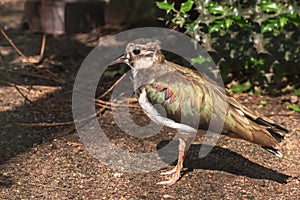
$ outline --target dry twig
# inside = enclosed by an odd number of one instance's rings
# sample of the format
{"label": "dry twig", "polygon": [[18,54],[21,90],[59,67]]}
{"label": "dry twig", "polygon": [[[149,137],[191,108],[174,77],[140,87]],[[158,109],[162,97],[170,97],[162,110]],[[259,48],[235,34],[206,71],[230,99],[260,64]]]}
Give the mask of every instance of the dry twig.
{"label": "dry twig", "polygon": [[99,97],[100,98],[104,97],[105,96],[111,91],[115,88],[115,87],[126,75],[127,74],[123,74],[110,88]]}
{"label": "dry twig", "polygon": [[[35,64],[31,62],[31,61],[26,55],[22,53],[18,47],[16,46],[12,40],[6,33],[3,29],[4,28],[0,27],[0,31],[1,33],[4,37],[10,44],[20,56],[24,59],[35,69],[39,72],[43,74],[53,81],[60,84],[65,84],[65,81],[58,79],[54,74],[47,70],[46,73],[38,68]],[[44,50],[42,47],[41,52],[42,53],[44,53]],[[45,38],[43,42],[45,45]],[[42,46],[43,47],[43,43]]]}
{"label": "dry twig", "polygon": [[28,57],[28,60],[27,59],[23,59],[22,61],[24,62],[28,62],[29,59],[30,62],[36,64],[37,64],[42,62],[44,55],[45,46],[46,42],[46,34],[43,34],[41,47],[40,52],[40,54],[35,56],[32,56]]}
{"label": "dry twig", "polygon": [[[12,85],[23,98],[27,101],[31,103],[33,103],[20,89],[15,82],[17,81],[13,81],[13,79],[7,69],[4,67],[5,71],[7,74],[7,76],[11,82]],[[1,65],[5,66],[4,65],[4,63],[1,57]]]}
{"label": "dry twig", "polygon": [[[95,99],[95,102],[99,104],[96,105],[103,106],[107,106],[112,107],[110,106],[119,107],[124,107],[139,108],[139,106],[130,104],[124,104],[114,103],[106,101],[99,99]],[[132,102],[136,102],[136,99],[131,98],[129,99],[126,100],[126,99],[123,101]]]}
{"label": "dry twig", "polygon": [[34,127],[46,127],[61,126],[74,124],[74,121],[68,121],[66,122],[61,122],[45,123],[46,122],[38,123],[16,123],[15,125],[19,126]]}

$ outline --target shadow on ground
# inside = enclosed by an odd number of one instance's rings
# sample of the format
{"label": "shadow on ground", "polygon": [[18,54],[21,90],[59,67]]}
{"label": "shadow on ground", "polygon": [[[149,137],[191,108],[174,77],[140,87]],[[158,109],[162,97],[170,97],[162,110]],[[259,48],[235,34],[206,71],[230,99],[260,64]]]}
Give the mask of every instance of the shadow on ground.
{"label": "shadow on ground", "polygon": [[[253,162],[239,154],[228,149],[223,148],[218,146],[214,146],[207,156],[200,159],[197,154],[199,153],[202,145],[196,144],[190,147],[189,151],[184,163],[184,167],[189,168],[185,172],[192,171],[190,170],[196,169],[215,170],[227,172],[235,175],[244,176],[251,178],[258,179],[265,179],[278,182],[279,183],[287,183],[287,181],[290,176],[265,167]],[[163,141],[158,144],[158,148],[160,148],[170,141]],[[170,162],[167,160],[163,160],[167,163]],[[166,157],[165,155],[162,156]]]}
{"label": "shadow on ground", "polygon": [[[68,36],[54,37],[48,36],[45,56],[45,60],[36,66],[41,70],[34,69],[30,64],[21,62],[20,58],[3,37],[0,37],[0,42],[5,51],[11,52],[2,56],[3,63],[0,71],[1,103],[3,107],[7,107],[9,109],[1,109],[0,116],[0,164],[4,164],[8,160],[19,154],[24,152],[37,145],[63,135],[65,129],[69,129],[70,125],[60,126],[41,126],[29,125],[36,123],[55,123],[72,121],[71,101],[72,93],[72,86],[78,69],[84,58],[92,49]],[[39,45],[32,44],[40,44],[41,35],[24,32],[20,32],[15,30],[11,30],[7,33],[21,50],[26,55],[34,55],[39,49]],[[31,102],[26,101],[12,85],[17,84],[21,91]],[[49,77],[50,74],[54,75],[56,80],[63,81],[63,83],[52,81]],[[27,123],[28,126],[17,125],[21,123]],[[52,91],[46,91],[49,87]]]}

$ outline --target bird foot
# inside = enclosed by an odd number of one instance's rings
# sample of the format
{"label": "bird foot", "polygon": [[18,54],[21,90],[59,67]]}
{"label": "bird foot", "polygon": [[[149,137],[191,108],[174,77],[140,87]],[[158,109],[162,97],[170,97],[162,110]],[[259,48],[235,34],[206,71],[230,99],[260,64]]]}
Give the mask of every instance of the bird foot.
{"label": "bird foot", "polygon": [[174,168],[168,171],[162,172],[161,171],[160,175],[167,175],[174,174],[176,172],[177,168],[177,166],[174,167]]}
{"label": "bird foot", "polygon": [[180,177],[180,173],[181,169],[178,169],[177,165],[176,167],[169,171],[163,172],[162,171],[161,175],[171,175],[171,179],[170,177],[169,180],[159,182],[156,184],[163,185],[169,185],[169,186],[174,184],[178,181]]}
{"label": "bird foot", "polygon": [[171,178],[170,179],[165,181],[161,181],[156,184],[160,185],[166,185],[170,186],[176,183],[178,179],[177,179],[173,177]]}
{"label": "bird foot", "polygon": [[169,185],[169,186],[174,184],[179,180],[181,171],[183,167],[183,162],[185,155],[187,151],[186,150],[186,146],[185,142],[181,139],[179,139],[179,152],[177,164],[172,170],[160,173],[162,174],[160,175],[171,175],[171,179],[170,177],[169,180],[159,182],[156,184],[165,185]]}

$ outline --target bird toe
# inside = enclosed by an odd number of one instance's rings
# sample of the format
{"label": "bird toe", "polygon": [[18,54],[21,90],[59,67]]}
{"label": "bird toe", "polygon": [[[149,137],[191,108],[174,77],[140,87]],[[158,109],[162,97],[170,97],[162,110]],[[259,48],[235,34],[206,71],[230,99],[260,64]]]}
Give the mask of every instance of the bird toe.
{"label": "bird toe", "polygon": [[160,175],[170,175],[175,173],[177,169],[177,166],[172,169],[168,171],[161,172]]}

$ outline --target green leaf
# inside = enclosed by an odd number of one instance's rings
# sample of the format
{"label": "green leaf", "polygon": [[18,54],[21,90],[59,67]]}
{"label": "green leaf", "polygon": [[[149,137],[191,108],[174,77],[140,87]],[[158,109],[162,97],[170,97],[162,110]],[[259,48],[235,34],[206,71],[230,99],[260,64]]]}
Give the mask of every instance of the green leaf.
{"label": "green leaf", "polygon": [[293,93],[297,96],[300,96],[300,89],[293,89]]}
{"label": "green leaf", "polygon": [[298,17],[297,13],[288,13],[286,16],[290,19],[294,19],[298,18]]}
{"label": "green leaf", "polygon": [[234,84],[236,85],[231,86],[231,88],[229,90],[235,93],[238,93],[239,94],[244,92],[248,90],[252,87],[252,84],[248,81],[242,84],[238,83]]}
{"label": "green leaf", "polygon": [[214,20],[216,21],[212,21],[214,22],[210,24],[209,29],[209,33],[217,32],[221,32],[220,31],[225,29],[225,25],[226,26],[224,21],[222,20]]}
{"label": "green leaf", "polygon": [[168,12],[172,10],[175,10],[174,5],[175,5],[174,1],[172,4],[169,4],[166,0],[161,2],[156,2],[156,6],[157,5],[159,9],[166,10]]}
{"label": "green leaf", "polygon": [[280,9],[280,4],[274,3],[276,2],[268,1],[263,1],[260,5],[259,3],[260,8],[264,11],[268,13],[271,12],[278,12]]}
{"label": "green leaf", "polygon": [[111,71],[107,70],[103,73],[103,77],[113,78],[119,75],[121,75],[125,73],[127,68],[127,66],[122,66],[119,68]]}
{"label": "green leaf", "polygon": [[255,94],[262,94],[264,92],[262,88],[261,87],[257,87],[257,85],[254,89]]}
{"label": "green leaf", "polygon": [[290,18],[291,22],[295,24],[299,29],[300,25],[300,19],[298,15],[294,18]]}
{"label": "green leaf", "polygon": [[267,101],[265,100],[261,100],[259,105],[258,108],[261,108],[265,106],[266,104],[267,106]]}
{"label": "green leaf", "polygon": [[296,112],[300,113],[300,107],[297,105],[291,105],[291,104],[287,106],[287,109],[292,110]]}
{"label": "green leaf", "polygon": [[250,62],[254,64],[256,66],[260,65],[264,65],[264,60],[261,58],[257,59],[253,57],[251,57],[250,60]]}
{"label": "green leaf", "polygon": [[214,15],[223,15],[225,12],[226,11],[224,7],[221,5],[217,3],[211,3],[207,8],[210,13]]}
{"label": "green leaf", "polygon": [[180,11],[184,13],[190,11],[191,10],[194,3],[193,0],[187,0],[187,1],[182,3],[180,9]]}
{"label": "green leaf", "polygon": [[249,63],[246,59],[244,69],[247,70],[249,69]]}
{"label": "green leaf", "polygon": [[262,100],[261,99],[260,104],[264,106],[267,105],[267,101],[266,100]]}
{"label": "green leaf", "polygon": [[267,32],[271,32],[279,29],[279,23],[280,23],[278,19],[269,19],[263,23],[261,27],[261,32],[263,33]]}
{"label": "green leaf", "polygon": [[279,22],[281,28],[282,28],[287,24],[288,20],[288,18],[286,17],[282,17],[284,16],[280,17]]}
{"label": "green leaf", "polygon": [[232,24],[233,24],[234,20],[229,18],[230,19],[226,19],[225,24],[227,29],[229,29]]}
{"label": "green leaf", "polygon": [[247,21],[244,17],[240,16],[231,16],[231,20],[232,19],[235,21],[233,22],[237,24],[241,27],[244,28],[248,28],[249,26],[248,22]]}
{"label": "green leaf", "polygon": [[210,57],[204,57],[200,55],[201,56],[199,56],[196,58],[192,58],[191,61],[192,65],[197,64],[195,63],[200,64],[207,63],[211,63],[212,61]]}

